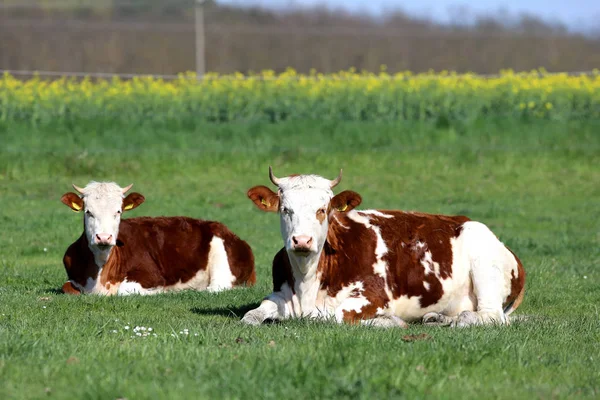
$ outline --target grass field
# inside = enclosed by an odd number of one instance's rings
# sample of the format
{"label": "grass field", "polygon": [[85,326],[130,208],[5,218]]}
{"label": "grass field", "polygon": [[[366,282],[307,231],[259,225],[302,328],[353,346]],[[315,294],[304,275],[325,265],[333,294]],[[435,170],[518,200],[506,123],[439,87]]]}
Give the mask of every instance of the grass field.
{"label": "grass field", "polygon": [[[490,120],[469,125],[436,126],[423,123],[373,123],[298,121],[275,124],[210,124],[184,130],[88,123],[71,128],[32,128],[30,124],[5,123],[0,126],[0,398],[138,399],[151,398],[372,398],[473,398],[599,398],[600,387],[600,121],[571,122]],[[257,327],[243,326],[238,319],[270,292],[270,261],[281,245],[277,216],[258,212],[244,194],[251,185],[269,184],[267,170],[270,163],[278,176],[294,173],[316,173],[332,178],[344,167],[344,177],[338,190],[352,189],[363,195],[363,208],[395,208],[436,213],[465,214],[486,224],[519,255],[528,273],[526,298],[515,314],[530,316],[507,327],[477,327],[460,330],[414,326],[407,330],[384,330],[298,320]],[[147,202],[129,215],[185,215],[222,221],[254,247],[259,280],[255,287],[216,294],[191,292],[144,297],[68,297],[57,292],[66,277],[61,260],[66,247],[81,234],[81,215],[72,213],[58,201],[73,182],[83,187],[90,179],[129,184],[146,196]]]}

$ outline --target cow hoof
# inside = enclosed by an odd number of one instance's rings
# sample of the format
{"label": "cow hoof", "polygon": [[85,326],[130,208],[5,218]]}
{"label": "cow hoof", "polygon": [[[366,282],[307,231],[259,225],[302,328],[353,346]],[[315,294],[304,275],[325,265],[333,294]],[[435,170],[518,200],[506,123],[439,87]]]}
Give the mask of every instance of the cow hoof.
{"label": "cow hoof", "polygon": [[475,325],[479,325],[481,322],[479,317],[476,312],[468,311],[463,311],[451,325],[451,327],[457,328],[461,328]]}
{"label": "cow hoof", "polygon": [[423,325],[434,326],[449,326],[452,322],[452,318],[439,313],[431,312],[424,315],[422,321]]}
{"label": "cow hoof", "polygon": [[241,322],[246,324],[251,325],[257,326],[261,324],[263,320],[260,316],[255,314],[250,311],[251,312],[246,313],[242,319]]}

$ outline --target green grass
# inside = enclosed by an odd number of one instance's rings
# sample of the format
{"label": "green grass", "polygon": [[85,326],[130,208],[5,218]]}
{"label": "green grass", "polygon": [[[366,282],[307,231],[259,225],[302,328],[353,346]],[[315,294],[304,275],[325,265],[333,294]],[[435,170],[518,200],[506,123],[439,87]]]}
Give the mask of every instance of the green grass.
{"label": "green grass", "polygon": [[[0,398],[87,398],[91,399],[204,398],[599,398],[600,382],[600,121],[519,123],[501,120],[465,126],[436,126],[413,123],[355,123],[302,121],[279,123],[204,125],[188,130],[140,126],[136,128],[94,124],[36,130],[27,124],[0,124]],[[270,261],[282,244],[276,216],[258,211],[244,195],[249,186],[268,183],[267,165],[272,164],[276,174],[317,173],[332,178],[344,167],[344,177],[338,190],[352,189],[363,195],[363,207],[414,210],[436,213],[465,214],[486,224],[519,255],[528,273],[526,298],[516,314],[531,317],[507,327],[478,327],[460,330],[413,326],[407,331],[348,326],[300,320],[255,327],[241,326],[240,315],[270,292]],[[216,294],[188,292],[147,297],[71,297],[57,293],[66,277],[61,260],[65,249],[81,233],[81,215],[72,213],[58,201],[72,182],[83,186],[91,179],[130,184],[146,196],[146,203],[128,215],[184,215],[222,221],[254,247],[259,280],[255,287]],[[156,336],[138,337],[131,333],[135,326],[152,327]],[[403,335],[429,334],[428,340],[403,341]]]}

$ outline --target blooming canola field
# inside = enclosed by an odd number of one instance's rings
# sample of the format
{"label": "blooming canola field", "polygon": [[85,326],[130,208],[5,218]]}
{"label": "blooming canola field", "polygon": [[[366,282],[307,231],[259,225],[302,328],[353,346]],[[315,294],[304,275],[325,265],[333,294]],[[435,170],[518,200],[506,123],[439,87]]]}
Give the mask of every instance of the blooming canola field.
{"label": "blooming canola field", "polygon": [[491,77],[446,72],[417,74],[407,73],[359,73],[352,70],[331,74],[299,74],[290,69],[280,74],[269,71],[249,75],[235,74],[228,75],[208,74],[201,80],[195,79],[194,73],[181,74],[178,79],[170,80],[148,77],[102,80],[66,78],[48,81],[38,76],[22,81],[6,73],[0,77],[0,121],[23,121],[35,124],[70,122],[85,119],[107,117],[114,121],[127,123],[259,121],[275,122],[285,120],[310,119],[358,121],[429,120],[467,121],[489,116],[560,120],[600,118],[600,71],[586,75],[548,74],[543,71],[520,73],[506,71]]}

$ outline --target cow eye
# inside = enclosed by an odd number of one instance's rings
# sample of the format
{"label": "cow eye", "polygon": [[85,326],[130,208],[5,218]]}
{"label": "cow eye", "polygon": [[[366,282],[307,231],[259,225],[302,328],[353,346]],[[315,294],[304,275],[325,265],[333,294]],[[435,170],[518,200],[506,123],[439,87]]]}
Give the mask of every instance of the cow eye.
{"label": "cow eye", "polygon": [[85,211],[86,215],[87,215],[92,218],[93,218],[93,214],[88,210]]}
{"label": "cow eye", "polygon": [[326,209],[322,208],[318,210],[317,213],[322,214],[326,213],[325,212],[325,210]]}
{"label": "cow eye", "polygon": [[122,212],[123,211],[119,210],[118,209],[117,214],[121,214]]}

